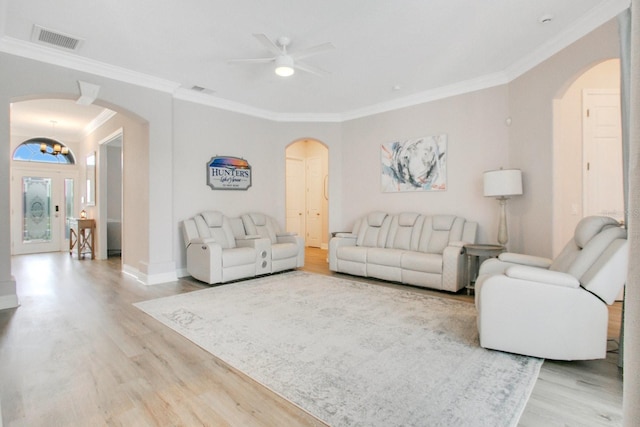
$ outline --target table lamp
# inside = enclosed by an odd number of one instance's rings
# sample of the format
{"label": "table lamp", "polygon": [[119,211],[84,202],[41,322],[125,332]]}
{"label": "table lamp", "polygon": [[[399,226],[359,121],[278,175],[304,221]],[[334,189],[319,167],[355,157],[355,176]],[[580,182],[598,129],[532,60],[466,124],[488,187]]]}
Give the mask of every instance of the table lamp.
{"label": "table lamp", "polygon": [[495,197],[499,200],[501,207],[498,235],[498,242],[504,246],[508,241],[506,202],[509,197],[523,194],[522,185],[522,172],[518,169],[501,169],[484,172],[484,197]]}

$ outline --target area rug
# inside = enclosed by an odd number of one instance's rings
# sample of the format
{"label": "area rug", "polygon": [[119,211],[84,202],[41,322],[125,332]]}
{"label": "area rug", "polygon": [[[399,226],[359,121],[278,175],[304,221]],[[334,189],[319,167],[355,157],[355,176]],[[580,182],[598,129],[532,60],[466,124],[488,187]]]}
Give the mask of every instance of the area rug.
{"label": "area rug", "polygon": [[474,304],[430,296],[413,291],[296,271],[134,304],[139,308],[235,368],[332,426],[516,426],[537,378],[543,360],[483,349],[479,347]]}

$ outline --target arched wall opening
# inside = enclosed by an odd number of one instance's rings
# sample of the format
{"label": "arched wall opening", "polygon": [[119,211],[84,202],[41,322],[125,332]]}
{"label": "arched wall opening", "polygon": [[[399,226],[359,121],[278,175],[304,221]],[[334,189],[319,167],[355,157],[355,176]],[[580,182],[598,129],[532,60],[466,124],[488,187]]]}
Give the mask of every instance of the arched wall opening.
{"label": "arched wall opening", "polygon": [[[149,155],[149,127],[146,120],[122,107],[98,100],[93,104],[112,111],[110,115],[89,133],[69,144],[76,156],[75,179],[75,203],[72,216],[78,217],[81,210],[85,210],[88,217],[96,220],[95,253],[97,259],[106,259],[109,251],[107,244],[108,212],[112,212],[111,205],[115,206],[121,212],[119,228],[121,261],[125,270],[127,265],[137,266],[140,261],[148,258],[148,239],[143,234],[147,232],[148,201],[139,195],[148,194],[148,167],[145,162]],[[61,108],[66,103],[75,103],[76,95],[53,94],[34,94],[27,96],[11,99],[12,105],[20,102],[46,99],[54,103],[59,101]],[[95,179],[96,199],[95,203],[88,203],[86,182],[88,177],[85,159],[91,155],[95,155],[96,162]],[[114,133],[121,136],[118,159],[113,156],[107,156],[107,144],[112,141]],[[108,182],[120,182],[121,192],[116,192],[118,200],[114,199],[113,192],[108,191]],[[21,139],[22,135],[15,137],[11,131],[10,138],[12,147]],[[114,163],[119,163],[120,168],[114,168]],[[135,238],[126,239],[127,235]],[[11,200],[16,199],[12,193]],[[65,250],[63,245],[59,250]],[[14,231],[17,226],[12,225]]]}
{"label": "arched wall opening", "polygon": [[304,237],[306,246],[328,249],[329,235],[329,151],[327,146],[322,142],[312,138],[301,138],[288,145],[285,150],[286,162],[286,202],[285,227],[287,231],[295,232]]}
{"label": "arched wall opening", "polygon": [[[610,59],[595,64],[567,82],[553,101],[553,247],[554,258],[572,237],[577,224],[583,216],[585,211],[584,194],[588,167],[584,151],[585,137],[584,129],[588,114],[585,105],[587,98],[592,91],[607,92],[617,92],[619,102],[620,78],[620,70],[619,59]],[[620,178],[622,173],[620,168]]]}

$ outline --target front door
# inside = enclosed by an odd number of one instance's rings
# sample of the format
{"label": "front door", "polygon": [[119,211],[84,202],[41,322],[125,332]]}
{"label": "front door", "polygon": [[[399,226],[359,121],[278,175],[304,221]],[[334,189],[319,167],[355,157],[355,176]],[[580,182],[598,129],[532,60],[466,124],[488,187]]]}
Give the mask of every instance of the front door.
{"label": "front door", "polygon": [[68,250],[69,236],[68,218],[72,216],[75,211],[75,186],[76,178],[75,173],[55,172],[44,170],[23,170],[15,169],[12,175],[12,255],[60,251]]}

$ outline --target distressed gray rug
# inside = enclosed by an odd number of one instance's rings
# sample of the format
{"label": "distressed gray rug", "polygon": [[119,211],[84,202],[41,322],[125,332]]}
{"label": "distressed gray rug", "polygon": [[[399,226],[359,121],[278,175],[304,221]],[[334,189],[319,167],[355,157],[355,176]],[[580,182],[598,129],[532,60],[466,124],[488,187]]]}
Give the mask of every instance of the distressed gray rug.
{"label": "distressed gray rug", "polygon": [[482,349],[478,343],[475,308],[472,304],[420,294],[413,291],[367,284],[359,282],[295,271],[134,304],[139,308],[219,358],[332,426],[516,426],[537,378],[543,360]]}

